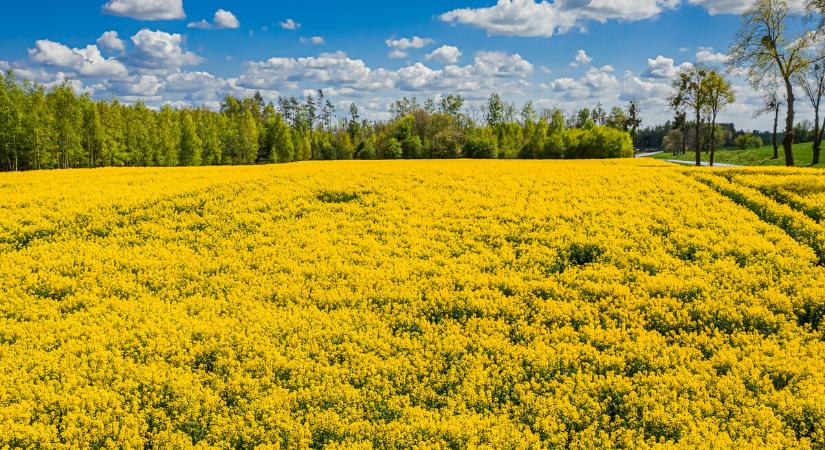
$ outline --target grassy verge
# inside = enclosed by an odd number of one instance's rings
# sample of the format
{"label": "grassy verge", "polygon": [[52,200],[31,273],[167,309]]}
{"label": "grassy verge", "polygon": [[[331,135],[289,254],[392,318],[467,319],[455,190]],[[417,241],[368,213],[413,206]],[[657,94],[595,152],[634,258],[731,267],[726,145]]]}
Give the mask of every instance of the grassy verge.
{"label": "grassy verge", "polygon": [[[717,153],[715,161],[721,163],[749,166],[784,166],[784,158],[781,146],[779,150],[781,156],[777,159],[773,159],[773,147],[770,145],[754,149],[743,150],[735,149],[720,149]],[[804,167],[810,166],[812,159],[812,143],[794,144],[794,152],[795,162],[797,166]],[[675,156],[667,152],[652,156],[657,159],[675,159],[687,161],[694,161],[694,153]],[[709,161],[709,154],[702,153],[702,161]],[[825,167],[825,164],[821,164],[816,167]]]}

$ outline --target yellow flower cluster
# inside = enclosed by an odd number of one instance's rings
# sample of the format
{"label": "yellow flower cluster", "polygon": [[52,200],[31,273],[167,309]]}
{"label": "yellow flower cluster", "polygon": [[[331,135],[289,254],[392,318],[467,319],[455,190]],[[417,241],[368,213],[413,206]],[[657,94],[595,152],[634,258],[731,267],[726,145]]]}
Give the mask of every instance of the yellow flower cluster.
{"label": "yellow flower cluster", "polygon": [[[754,204],[793,209],[783,198],[763,194],[779,188],[821,208],[822,178],[815,172],[686,169],[654,161],[430,161],[302,163],[276,166],[178,169],[112,169],[0,175],[0,447],[79,448],[752,448],[813,449],[825,447],[825,272],[813,247],[788,230],[820,230],[821,224],[803,212],[769,215],[752,212]],[[784,223],[795,217],[809,221],[798,227]]]}
{"label": "yellow flower cluster", "polygon": [[825,219],[825,173],[816,169],[800,169],[796,170],[780,169],[764,169],[760,171],[733,171],[727,175],[731,180],[746,186],[759,190],[765,195],[792,206],[819,222]]}

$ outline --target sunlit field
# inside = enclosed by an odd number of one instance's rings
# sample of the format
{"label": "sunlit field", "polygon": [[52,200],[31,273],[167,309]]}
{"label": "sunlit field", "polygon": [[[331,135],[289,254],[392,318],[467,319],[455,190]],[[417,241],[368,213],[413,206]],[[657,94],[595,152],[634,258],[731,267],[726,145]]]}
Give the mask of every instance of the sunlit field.
{"label": "sunlit field", "polygon": [[314,162],[254,167],[74,170],[0,175],[0,448],[252,448],[265,444],[275,448],[819,448],[825,447],[825,232],[825,173],[812,169],[695,169],[643,159],[602,161],[478,161]]}

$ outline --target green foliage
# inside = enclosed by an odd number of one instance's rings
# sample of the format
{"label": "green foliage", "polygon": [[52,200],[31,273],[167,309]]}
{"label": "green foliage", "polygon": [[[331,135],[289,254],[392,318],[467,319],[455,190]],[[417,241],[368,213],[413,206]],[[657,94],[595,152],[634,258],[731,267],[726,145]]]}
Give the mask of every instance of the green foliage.
{"label": "green foliage", "polygon": [[750,133],[746,133],[736,137],[736,145],[740,150],[753,149],[762,147],[764,144],[761,138]]}
{"label": "green foliage", "polygon": [[524,126],[523,136],[524,142],[519,157],[529,159],[542,157],[548,136],[549,126],[546,119],[543,118],[536,123],[531,121],[527,121]]}
{"label": "green foliage", "polygon": [[633,157],[633,147],[630,135],[626,132],[607,127],[594,126],[588,129],[567,129],[564,134],[565,151],[564,156],[569,159],[612,158],[622,158]]}
{"label": "green foliage", "polygon": [[202,165],[202,142],[198,134],[191,114],[185,113],[182,117],[180,144],[180,155],[179,160],[181,165],[192,166]]}
{"label": "green foliage", "polygon": [[268,152],[269,162],[289,162],[295,160],[295,146],[289,126],[285,123],[280,115],[274,114],[267,122],[266,126],[264,144]]}
{"label": "green foliage", "polygon": [[380,154],[381,158],[386,159],[399,159],[402,157],[403,151],[401,144],[396,138],[392,137],[385,140],[381,149]]}
{"label": "green foliage", "polygon": [[377,155],[375,145],[372,139],[367,139],[362,145],[362,146],[357,153],[357,159],[367,160],[376,159]]}
{"label": "green foliage", "polygon": [[517,123],[502,123],[493,128],[497,139],[498,157],[503,158],[514,158],[518,156],[522,148],[522,138],[523,140],[522,126]]}
{"label": "green foliage", "polygon": [[97,105],[87,98],[83,103],[83,125],[82,129],[83,135],[83,148],[88,159],[89,167],[94,167],[98,166],[98,160],[103,150],[104,142],[104,134]]}
{"label": "green foliage", "polygon": [[488,158],[498,158],[498,140],[491,130],[487,128],[473,129],[467,136],[463,148],[465,156],[469,158],[483,159]]}
{"label": "green foliage", "polygon": [[[184,149],[180,147],[183,143],[183,138],[181,135],[181,126],[178,122],[175,112],[167,105],[162,108],[157,120],[157,136],[158,164],[165,166],[178,166],[179,158],[183,158],[186,152],[191,152],[193,149]],[[182,160],[179,162],[183,165],[191,165],[190,161],[192,155],[189,154],[186,161]]]}
{"label": "green foliage", "polygon": [[176,109],[167,105],[156,111],[139,102],[131,105],[79,96],[70,82],[47,90],[42,86],[18,80],[10,73],[0,76],[0,170],[18,170],[87,167],[155,166],[283,163],[303,160],[433,158],[586,158],[626,156],[619,135],[602,130],[591,118],[594,114],[599,123],[613,121],[600,107],[582,110],[583,124],[571,119],[572,129],[568,129],[563,111],[545,109],[539,114],[530,102],[519,109],[495,93],[481,109],[488,125],[475,123],[463,110],[464,98],[449,94],[439,102],[427,101],[422,107],[415,98],[399,100],[392,105],[394,119],[386,122],[362,120],[357,106],[351,104],[348,118],[335,122],[333,105],[320,94],[301,103],[293,97],[278,99],[277,107],[257,93],[249,98],[226,97],[217,111],[201,108]]}
{"label": "green foliage", "polygon": [[54,126],[59,167],[66,168],[72,167],[72,162],[82,159],[82,140],[81,133],[83,120],[79,100],[75,95],[70,85],[64,84],[54,89],[50,94],[52,109],[52,113],[55,119]]}
{"label": "green foliage", "polygon": [[344,160],[352,159],[354,155],[355,148],[352,144],[349,134],[345,132],[341,133],[338,133],[335,142],[335,159]]}
{"label": "green foliage", "polygon": [[414,135],[409,135],[402,143],[402,152],[403,158],[408,159],[415,159],[420,157],[421,152],[422,148],[422,144],[421,140],[418,136]]}
{"label": "green foliage", "polygon": [[554,132],[547,136],[544,143],[544,149],[542,157],[549,159],[559,159],[564,158],[565,154],[566,146],[564,138],[565,131],[563,129],[557,132]]}

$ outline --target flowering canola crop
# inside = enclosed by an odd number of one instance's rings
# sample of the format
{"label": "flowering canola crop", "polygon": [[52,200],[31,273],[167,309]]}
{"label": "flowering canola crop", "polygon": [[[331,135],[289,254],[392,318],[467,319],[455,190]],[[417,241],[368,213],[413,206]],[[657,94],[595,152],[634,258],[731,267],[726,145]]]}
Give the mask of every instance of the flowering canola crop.
{"label": "flowering canola crop", "polygon": [[825,449],[825,271],[815,245],[822,241],[823,175],[813,170],[774,169],[769,171],[687,169],[649,160],[615,161],[436,161],[303,163],[245,168],[125,169],[0,174],[0,447],[79,448],[784,448]]}

